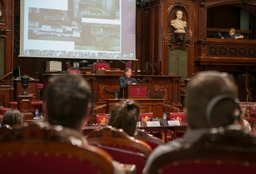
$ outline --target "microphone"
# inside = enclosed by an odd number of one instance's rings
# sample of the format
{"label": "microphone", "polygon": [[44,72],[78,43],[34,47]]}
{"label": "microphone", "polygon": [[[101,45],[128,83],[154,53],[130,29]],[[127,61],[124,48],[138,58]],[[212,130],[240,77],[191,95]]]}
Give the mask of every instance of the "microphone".
{"label": "microphone", "polygon": [[155,75],[155,70],[152,64],[150,62],[149,64],[152,69],[152,75]]}
{"label": "microphone", "polygon": [[121,60],[117,60],[123,63],[124,64],[126,64],[126,62]]}
{"label": "microphone", "polygon": [[148,84],[147,83],[139,78],[136,79],[144,84]]}

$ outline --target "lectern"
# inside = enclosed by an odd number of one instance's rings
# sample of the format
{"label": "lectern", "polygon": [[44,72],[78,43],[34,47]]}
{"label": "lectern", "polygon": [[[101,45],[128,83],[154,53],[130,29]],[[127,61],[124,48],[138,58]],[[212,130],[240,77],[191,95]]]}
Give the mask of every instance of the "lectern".
{"label": "lectern", "polygon": [[124,87],[123,94],[123,98],[148,98],[148,85],[146,84],[142,84],[140,85],[128,85],[125,89]]}
{"label": "lectern", "polygon": [[17,97],[18,105],[18,109],[24,116],[24,120],[32,120],[34,116],[32,112],[31,111],[31,102],[33,95],[34,94],[30,94],[26,95],[18,95]]}

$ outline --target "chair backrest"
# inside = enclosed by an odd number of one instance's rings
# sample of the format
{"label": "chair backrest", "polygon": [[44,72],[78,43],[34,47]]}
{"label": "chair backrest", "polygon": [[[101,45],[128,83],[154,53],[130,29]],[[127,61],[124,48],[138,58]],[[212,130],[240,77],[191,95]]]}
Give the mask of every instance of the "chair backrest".
{"label": "chair backrest", "polygon": [[165,174],[174,173],[199,173],[216,174],[214,173],[223,174],[230,173],[234,174],[249,173],[254,173],[256,170],[256,157],[255,159],[256,151],[256,144],[255,142],[256,138],[239,130],[226,130],[226,131],[214,129],[214,131],[204,134],[199,140],[192,144],[185,144],[180,148],[170,152],[164,154],[156,158],[149,169],[149,174],[154,174],[161,173]]}
{"label": "chair backrest", "polygon": [[109,149],[105,148],[102,149],[106,150],[112,156],[114,160],[118,161],[124,164],[135,164],[136,166],[136,173],[141,173],[144,167],[147,158],[151,152],[152,150],[150,146],[144,142],[131,137],[127,134],[121,129],[116,129],[110,126],[107,126],[102,128],[93,130],[93,131],[86,136],[87,139],[89,143],[96,145],[100,147],[100,145],[104,147],[110,147]]}
{"label": "chair backrest", "polygon": [[105,115],[96,115],[96,120],[98,125],[107,125],[108,121],[108,115],[107,114]]}
{"label": "chair backrest", "polygon": [[110,66],[109,63],[102,61],[98,62],[94,62],[93,64],[93,68],[95,71],[100,70],[110,70]]}
{"label": "chair backrest", "polygon": [[138,129],[137,132],[137,136],[136,134],[135,138],[143,141],[147,143],[152,149],[153,150],[159,145],[164,144],[161,139],[158,138],[153,136],[153,135],[146,133],[148,132],[143,129]]}
{"label": "chair backrest", "polygon": [[181,122],[185,122],[184,112],[170,112],[169,116],[169,120],[179,120]]}
{"label": "chair backrest", "polygon": [[139,115],[139,119],[141,122],[145,122],[150,121],[153,117],[153,112],[148,112],[150,113],[140,113]]}
{"label": "chair backrest", "polygon": [[12,129],[6,129],[6,131],[1,133],[0,140],[0,173],[40,173],[99,173],[112,174],[114,170],[111,156],[101,149],[90,145],[80,147],[77,145],[77,139],[69,135],[63,133],[62,127],[58,126],[51,127],[38,124],[30,124],[25,126],[15,127]]}

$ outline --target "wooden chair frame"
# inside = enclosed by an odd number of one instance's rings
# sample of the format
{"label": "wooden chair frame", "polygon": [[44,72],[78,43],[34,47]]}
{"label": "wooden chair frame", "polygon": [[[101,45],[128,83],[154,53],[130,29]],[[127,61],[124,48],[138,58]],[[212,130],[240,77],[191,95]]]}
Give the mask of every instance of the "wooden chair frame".
{"label": "wooden chair frame", "polygon": [[204,135],[196,142],[192,144],[185,144],[180,148],[164,154],[158,157],[154,160],[149,168],[149,174],[155,174],[159,173],[163,174],[174,173],[202,173],[213,174],[217,173],[219,174],[230,173],[234,174],[243,173],[253,173],[256,169],[256,157],[255,159],[256,151],[256,138],[239,130],[218,131],[216,129],[212,132],[208,133]]}
{"label": "wooden chair frame", "polygon": [[[50,126],[46,123],[37,123],[25,124],[21,126],[17,126],[12,128],[6,127],[0,127],[0,134],[0,172],[5,173],[18,173],[16,172],[25,173],[57,173],[64,168],[66,173],[84,173],[93,171],[97,171],[99,173],[110,174],[114,173],[114,169],[111,156],[102,149],[86,144],[80,145],[82,146],[74,145],[73,141],[77,142],[80,138],[70,133],[66,129],[61,126]],[[48,164],[50,159],[54,165]],[[74,166],[78,166],[75,170]],[[63,166],[58,166],[57,164],[61,165]],[[47,165],[42,165],[44,163]]]}

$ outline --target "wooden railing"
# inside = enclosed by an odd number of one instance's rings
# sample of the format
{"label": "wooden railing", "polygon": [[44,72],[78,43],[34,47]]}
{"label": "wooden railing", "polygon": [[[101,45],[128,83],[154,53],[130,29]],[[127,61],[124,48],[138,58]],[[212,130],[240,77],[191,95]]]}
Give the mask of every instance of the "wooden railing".
{"label": "wooden railing", "polygon": [[[217,28],[207,28],[207,37],[211,37],[211,38],[215,36],[216,33],[222,33],[223,37],[224,36],[229,34],[229,30],[231,29]],[[251,32],[251,30],[242,30],[236,29],[236,33],[239,33],[243,35],[244,37],[244,39],[252,39],[250,38]]]}
{"label": "wooden railing", "polygon": [[10,72],[4,75],[5,76],[0,77],[0,82],[4,81],[5,78],[12,74],[12,72]]}
{"label": "wooden railing", "polygon": [[229,39],[225,39],[207,38],[206,40],[202,40],[198,41],[197,42],[196,46],[198,51],[198,55],[196,55],[195,60],[196,64],[201,65],[208,65],[237,66],[255,66],[256,64],[256,42],[253,40],[243,40]]}

